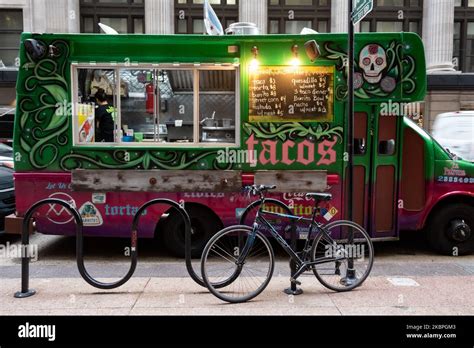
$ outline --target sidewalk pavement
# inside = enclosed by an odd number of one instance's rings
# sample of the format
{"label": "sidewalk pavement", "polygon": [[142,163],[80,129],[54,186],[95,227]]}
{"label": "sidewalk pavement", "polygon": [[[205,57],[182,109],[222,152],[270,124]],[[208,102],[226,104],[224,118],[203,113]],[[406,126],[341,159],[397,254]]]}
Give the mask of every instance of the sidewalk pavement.
{"label": "sidewalk pavement", "polygon": [[[381,276],[370,277],[360,288],[347,293],[336,293],[325,288],[313,277],[305,276],[301,278],[304,294],[297,296],[288,296],[281,291],[289,285],[288,277],[275,276],[263,293],[250,302],[234,305],[225,303],[216,298],[189,278],[136,277],[122,287],[108,291],[93,288],[80,278],[52,278],[48,279],[34,278],[30,279],[30,287],[36,290],[37,294],[29,298],[17,299],[12,295],[20,289],[20,279],[2,279],[0,285],[0,315],[474,315],[474,284],[472,276],[425,276],[389,279]],[[105,282],[113,279],[100,279]]]}

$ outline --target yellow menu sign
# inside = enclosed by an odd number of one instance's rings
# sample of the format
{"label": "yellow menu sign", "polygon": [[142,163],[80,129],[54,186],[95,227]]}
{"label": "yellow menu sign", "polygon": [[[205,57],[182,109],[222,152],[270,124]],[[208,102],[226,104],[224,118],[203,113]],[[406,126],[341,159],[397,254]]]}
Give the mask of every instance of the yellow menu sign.
{"label": "yellow menu sign", "polygon": [[332,122],[334,114],[334,67],[302,66],[298,67],[288,66],[261,66],[259,69],[249,74],[249,122],[308,122],[319,121]]}

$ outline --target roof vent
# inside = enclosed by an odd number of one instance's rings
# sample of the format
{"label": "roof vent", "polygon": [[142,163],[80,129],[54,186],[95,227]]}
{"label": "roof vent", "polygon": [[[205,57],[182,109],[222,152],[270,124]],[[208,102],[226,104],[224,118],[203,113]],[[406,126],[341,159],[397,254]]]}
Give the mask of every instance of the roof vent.
{"label": "roof vent", "polygon": [[228,35],[259,35],[260,31],[256,24],[249,22],[235,22],[237,23],[232,23],[224,32]]}

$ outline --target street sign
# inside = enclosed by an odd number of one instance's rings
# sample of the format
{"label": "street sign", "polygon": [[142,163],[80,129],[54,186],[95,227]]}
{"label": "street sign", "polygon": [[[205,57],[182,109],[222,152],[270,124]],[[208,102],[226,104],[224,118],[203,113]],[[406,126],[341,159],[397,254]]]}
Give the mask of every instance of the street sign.
{"label": "street sign", "polygon": [[352,14],[352,19],[353,25],[357,24],[358,23],[368,14],[373,10],[373,0],[354,0],[354,4]]}

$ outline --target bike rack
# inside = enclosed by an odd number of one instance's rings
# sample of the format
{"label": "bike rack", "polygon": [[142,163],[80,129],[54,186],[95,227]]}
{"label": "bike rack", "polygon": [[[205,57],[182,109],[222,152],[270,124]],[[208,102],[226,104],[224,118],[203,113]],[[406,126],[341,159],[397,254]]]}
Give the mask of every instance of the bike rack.
{"label": "bike rack", "polygon": [[185,228],[185,262],[187,270],[190,276],[195,282],[201,286],[205,287],[203,280],[197,275],[192,266],[191,249],[191,222],[188,214],[182,205],[172,200],[168,199],[154,199],[147,202],[140,207],[136,213],[133,218],[132,228],[132,232],[136,237],[137,233],[138,224],[141,216],[144,210],[153,205],[158,204],[165,204],[170,206],[176,209],[184,220]]}
{"label": "bike rack", "polygon": [[76,235],[76,255],[78,270],[82,277],[86,282],[92,286],[100,289],[109,290],[119,287],[126,283],[133,275],[136,269],[137,264],[138,260],[137,245],[137,234],[136,230],[132,229],[131,238],[131,262],[129,270],[126,275],[122,278],[115,282],[109,283],[104,283],[99,281],[95,279],[88,273],[84,264],[83,241],[83,230],[82,217],[81,219],[81,228],[77,230]]}
{"label": "bike rack", "polygon": [[[300,295],[303,293],[303,289],[297,287],[297,283],[293,281],[290,281],[290,287],[287,288],[283,290],[284,293],[288,295],[294,295],[292,296]],[[291,228],[291,247],[295,250],[296,250],[297,244],[297,236],[296,225],[293,221]],[[294,263],[292,259],[290,259],[290,271],[291,277],[292,279],[294,275],[297,271],[297,268],[295,262]]]}
{"label": "bike rack", "polygon": [[[295,282],[290,281],[290,287],[287,288],[283,290],[284,293],[288,295],[292,295],[294,296],[299,295],[303,293],[303,289],[297,287],[297,283]],[[295,250],[296,250],[297,244],[297,235],[296,231],[295,224],[291,224],[293,225],[291,231],[291,247]],[[295,263],[291,258],[290,261],[290,270],[291,278],[294,278],[293,277],[297,271],[297,268]]]}
{"label": "bike rack", "polygon": [[[192,266],[191,247],[191,222],[188,214],[183,205],[169,199],[160,198],[151,200],[142,205],[135,214],[133,218],[131,233],[131,262],[130,267],[127,273],[123,278],[111,283],[107,283],[101,282],[93,278],[88,272],[84,263],[83,238],[83,221],[81,216],[77,209],[68,202],[55,198],[47,198],[37,202],[30,207],[25,214],[22,227],[22,246],[23,250],[28,250],[29,246],[29,225],[34,213],[40,207],[46,204],[58,204],[65,208],[73,217],[75,221],[76,239],[76,260],[79,272],[81,276],[87,283],[96,288],[107,290],[113,289],[121,286],[127,282],[133,275],[136,269],[138,258],[137,246],[138,232],[138,227],[140,219],[144,210],[153,205],[160,204],[168,205],[176,209],[183,219],[185,227],[185,260],[186,268],[191,278],[199,285],[205,287],[203,280],[194,270]],[[22,255],[21,268],[21,290],[14,294],[14,298],[25,298],[33,295],[37,292],[29,287],[29,270],[30,258],[27,252]],[[298,295],[302,293],[302,289],[298,288],[296,283],[292,282],[290,287],[284,290],[285,294]],[[293,223],[291,234],[292,247],[296,247],[296,230]],[[290,263],[291,274],[293,275],[296,271],[296,265]]]}
{"label": "bike rack", "polygon": [[[119,287],[127,282],[133,275],[136,269],[138,258],[137,246],[138,232],[138,226],[141,215],[146,208],[156,204],[166,204],[176,209],[184,220],[185,228],[185,245],[186,267],[189,274],[192,279],[201,286],[205,286],[202,280],[196,273],[192,267],[191,258],[191,224],[189,216],[183,206],[174,201],[167,199],[154,199],[147,202],[140,207],[133,218],[131,236],[131,262],[129,270],[125,276],[117,281],[110,283],[103,283],[93,278],[88,272],[84,263],[83,238],[83,221],[81,216],[77,209],[68,202],[60,199],[52,198],[47,198],[37,202],[28,209],[24,217],[22,228],[22,246],[23,250],[29,247],[29,224],[36,210],[43,205],[48,204],[57,204],[62,206],[74,217],[76,233],[76,259],[79,272],[81,276],[86,282],[92,286],[100,289],[109,290]],[[33,289],[29,289],[29,269],[30,257],[25,252],[22,256],[21,279],[21,291],[15,292],[14,297],[19,298],[24,298],[32,296],[37,292]]]}
{"label": "bike rack", "polygon": [[[52,198],[47,198],[37,202],[28,209],[24,217],[22,228],[22,250],[29,247],[29,224],[33,214],[41,206],[45,204],[58,204],[64,207],[73,216],[76,223],[76,234],[81,230],[82,232],[83,223],[80,215],[76,208],[69,203],[63,200]],[[22,256],[21,269],[21,291],[14,293],[14,298],[24,298],[32,296],[37,292],[33,289],[29,289],[29,268],[30,258],[25,251]]]}

